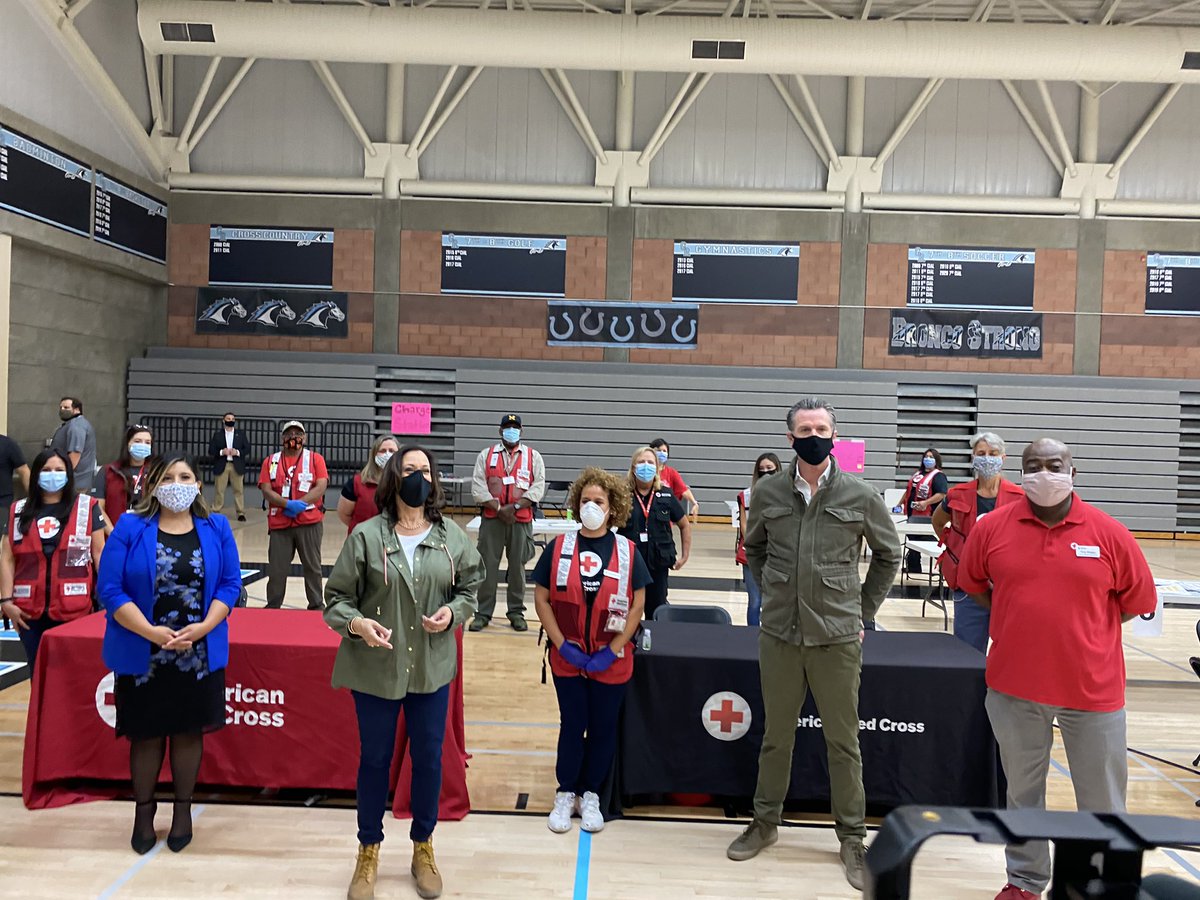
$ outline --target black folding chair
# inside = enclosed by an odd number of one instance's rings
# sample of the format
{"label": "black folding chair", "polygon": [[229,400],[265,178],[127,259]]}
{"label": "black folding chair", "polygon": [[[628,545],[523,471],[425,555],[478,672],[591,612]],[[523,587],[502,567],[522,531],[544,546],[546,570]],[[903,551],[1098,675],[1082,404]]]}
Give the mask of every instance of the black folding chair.
{"label": "black folding chair", "polygon": [[684,622],[718,625],[732,625],[732,619],[728,611],[721,607],[698,605],[675,605],[667,603],[660,606],[654,612],[653,621]]}

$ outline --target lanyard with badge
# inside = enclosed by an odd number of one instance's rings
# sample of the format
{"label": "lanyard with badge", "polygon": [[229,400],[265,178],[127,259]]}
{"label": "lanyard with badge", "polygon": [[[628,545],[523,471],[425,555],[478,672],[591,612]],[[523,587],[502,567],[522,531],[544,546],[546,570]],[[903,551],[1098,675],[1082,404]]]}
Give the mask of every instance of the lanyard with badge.
{"label": "lanyard with badge", "polygon": [[638,537],[641,543],[647,543],[649,539],[650,512],[654,502],[654,494],[651,493],[648,501],[643,504],[641,495],[634,491],[635,497],[642,511],[644,516],[641,530]]}
{"label": "lanyard with badge", "polygon": [[146,472],[146,466],[144,465],[134,474],[126,511],[132,511],[141,497],[142,485],[144,481]]}
{"label": "lanyard with badge", "polygon": [[77,501],[74,532],[68,536],[65,565],[72,568],[88,566],[91,562],[91,536],[88,529],[91,513],[91,505],[85,497]]}

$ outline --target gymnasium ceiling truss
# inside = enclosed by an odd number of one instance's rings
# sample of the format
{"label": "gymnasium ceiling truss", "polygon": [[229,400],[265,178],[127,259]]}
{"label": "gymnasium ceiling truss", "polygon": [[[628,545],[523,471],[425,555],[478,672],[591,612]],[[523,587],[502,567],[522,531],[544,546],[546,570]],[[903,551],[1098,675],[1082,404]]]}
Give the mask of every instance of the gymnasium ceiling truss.
{"label": "gymnasium ceiling truss", "polygon": [[[1079,216],[1114,215],[1200,217],[1200,204],[1116,200],[1119,173],[1183,87],[1200,83],[1200,0],[323,0],[140,0],[138,20],[152,120],[147,130],[74,24],[84,10],[100,11],[106,0],[22,0],[55,37],[87,85],[157,180],[179,190],[282,192],[563,201],[618,205],[661,204],[1032,213]],[[1063,183],[1059,197],[904,194],[882,191],[883,168],[948,78],[996,79]],[[593,184],[532,184],[429,181],[420,176],[420,160],[487,66],[536,68],[596,165]],[[824,191],[652,187],[650,165],[717,73],[755,74],[768,79],[828,172]],[[363,151],[362,178],[208,174],[191,171],[191,156],[256,64],[275,59],[307,60]],[[1163,84],[1163,91],[1120,152],[1101,162],[1097,148],[1102,97],[1122,81]],[[874,156],[864,149],[865,78],[927,78],[919,93]],[[386,65],[385,131],[380,142],[370,136],[329,66],[330,61]],[[614,147],[604,147],[572,84],[569,70],[613,71],[617,80]],[[643,147],[632,145],[636,72],[683,72],[684,78]],[[441,65],[447,69],[414,134],[402,134],[405,65]],[[834,139],[805,76],[846,77],[846,133]],[[196,95],[181,119],[175,107],[174,66],[178,54],[210,59]],[[1047,83],[1070,82],[1079,88],[1079,129],[1076,159]],[[219,94],[208,102],[220,62],[239,58],[239,66]]]}

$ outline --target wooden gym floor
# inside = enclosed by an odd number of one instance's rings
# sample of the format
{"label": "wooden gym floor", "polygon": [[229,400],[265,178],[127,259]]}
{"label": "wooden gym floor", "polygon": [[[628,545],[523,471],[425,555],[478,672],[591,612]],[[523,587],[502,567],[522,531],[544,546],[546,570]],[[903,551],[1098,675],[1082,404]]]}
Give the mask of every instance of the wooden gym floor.
{"label": "wooden gym floor", "polygon": [[[801,900],[854,897],[838,866],[836,839],[825,817],[807,816],[782,832],[779,844],[751,862],[731,863],[723,853],[742,825],[715,808],[638,808],[594,836],[549,833],[544,819],[553,799],[557,711],[552,687],[542,685],[536,622],[527,634],[514,634],[501,618],[480,634],[467,634],[464,666],[470,791],[474,813],[462,822],[440,823],[435,842],[448,897],[681,898],[789,897]],[[344,897],[356,849],[354,811],[346,801],[309,808],[254,804],[249,797],[216,797],[196,806],[195,842],[178,857],[161,846],[140,859],[127,847],[133,806],[127,801],[100,802],[29,813],[20,802],[20,768],[29,686],[23,682],[0,694],[0,898]],[[1200,748],[1199,685],[1187,657],[1200,654],[1193,610],[1167,609],[1161,638],[1126,637],[1131,812],[1197,817],[1200,776],[1190,765]],[[1003,848],[943,837],[927,844],[916,859],[914,898],[992,898],[1004,882]],[[717,579],[718,589],[671,588],[672,601],[724,606],[738,623],[745,622],[745,594],[732,583],[741,574],[732,561],[732,528],[705,524],[694,531],[693,554],[681,577]],[[406,824],[389,818],[377,897],[412,897]],[[1157,577],[1200,581],[1200,544],[1144,540],[1143,547]],[[878,621],[885,630],[940,630],[940,612],[921,618],[919,600],[889,599]],[[1143,870],[1168,872],[1200,881],[1200,852],[1171,850],[1149,853]],[[266,534],[262,514],[254,510],[248,523],[234,523],[244,564],[266,560]],[[1059,746],[1047,783],[1051,808],[1073,809],[1069,770]],[[344,533],[331,515],[326,519],[324,559],[333,563]],[[299,578],[289,581],[287,606],[304,606]],[[251,606],[264,603],[265,580],[250,584]],[[158,828],[164,832],[170,815],[163,809]]]}

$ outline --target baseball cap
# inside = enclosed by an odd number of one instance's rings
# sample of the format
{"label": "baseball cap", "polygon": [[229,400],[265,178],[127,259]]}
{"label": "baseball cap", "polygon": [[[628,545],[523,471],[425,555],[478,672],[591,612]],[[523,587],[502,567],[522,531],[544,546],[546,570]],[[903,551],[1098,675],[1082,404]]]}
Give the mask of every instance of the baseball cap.
{"label": "baseball cap", "polygon": [[515,414],[507,414],[500,420],[500,427],[513,426],[521,429],[522,425],[520,416]]}
{"label": "baseball cap", "polygon": [[281,434],[286,432],[290,429],[295,428],[306,434],[306,430],[303,424],[300,421],[292,420],[284,423],[281,429]]}

